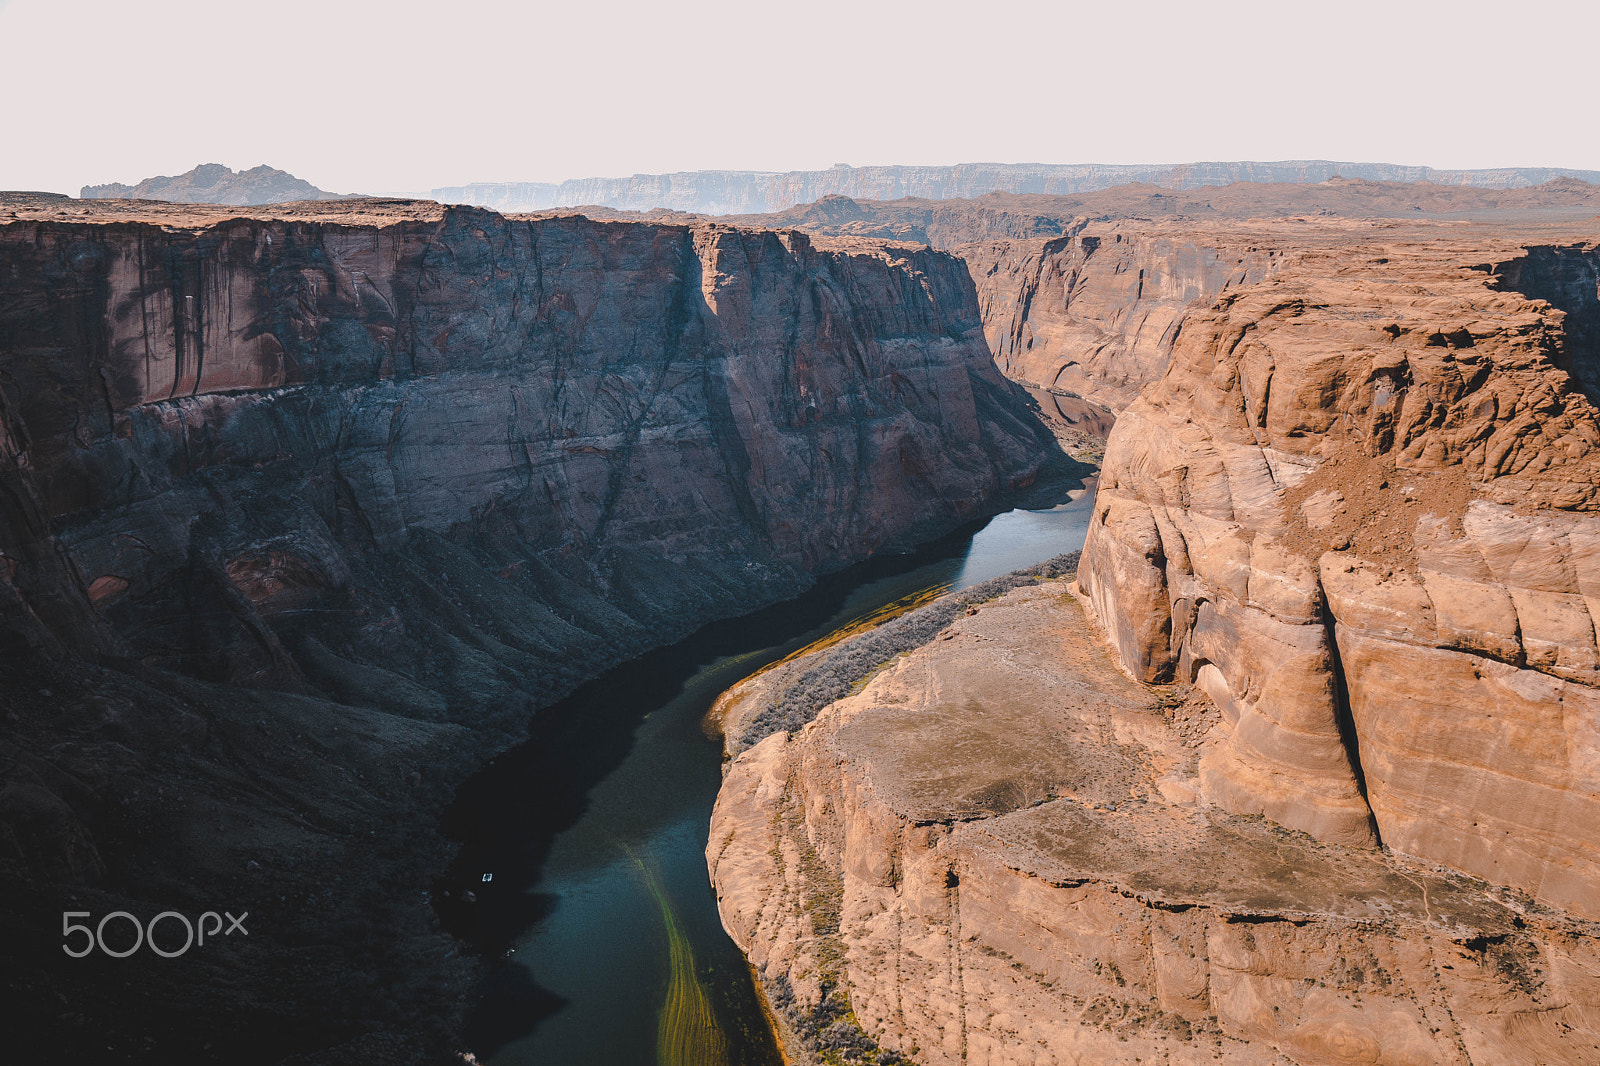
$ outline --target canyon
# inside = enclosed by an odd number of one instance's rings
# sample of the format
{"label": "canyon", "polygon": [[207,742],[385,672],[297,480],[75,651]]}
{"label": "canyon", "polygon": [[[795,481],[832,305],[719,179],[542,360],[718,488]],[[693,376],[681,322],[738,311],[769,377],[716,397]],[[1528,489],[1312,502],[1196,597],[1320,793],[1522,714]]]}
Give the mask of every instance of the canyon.
{"label": "canyon", "polygon": [[[425,893],[449,861],[438,814],[466,773],[525,735],[530,716],[604,669],[710,622],[792,596],[832,569],[915,544],[987,513],[1040,477],[1069,477],[1075,469],[989,357],[972,280],[959,259],[932,249],[718,225],[506,218],[480,209],[363,199],[257,210],[14,195],[0,213],[0,349],[4,349],[0,613],[7,641],[0,858],[9,931],[4,988],[52,1056],[238,1060],[413,1061],[453,1050],[477,965],[441,929]],[[56,911],[249,911],[252,937],[171,958],[65,958]]]}
{"label": "canyon", "polygon": [[[726,927],[751,957],[799,1061],[963,1062],[1590,1063],[1600,1051],[1599,720],[1589,568],[1595,518],[1597,244],[1586,191],[1579,200],[1564,220],[1533,207],[1419,220],[1394,213],[1065,219],[1060,236],[954,240],[986,298],[986,329],[998,362],[1017,379],[1090,397],[1114,412],[1088,541],[1069,573],[947,613],[914,644],[854,670],[844,695],[777,731],[739,728],[707,851]],[[744,682],[726,697],[749,722],[787,702],[812,665],[802,660]],[[824,227],[865,229],[887,220],[834,203]]]}
{"label": "canyon", "polygon": [[[373,198],[253,207],[0,195],[0,623],[5,630],[0,862],[14,965],[0,981],[53,1046],[89,1056],[110,1031],[133,1058],[404,1062],[459,1050],[463,1005],[482,968],[421,896],[451,861],[437,820],[459,782],[584,680],[710,622],[784,600],[845,565],[902,551],[1017,501],[1053,502],[1098,466],[1099,489],[1083,554],[953,595],[754,675],[718,701],[728,763],[705,851],[725,928],[750,960],[794,1062],[1585,1063],[1600,1053],[1600,706],[1593,604],[1600,356],[1600,191],[1578,180],[1507,175],[1454,186],[1364,180],[1341,165],[1321,184],[1153,185],[941,199],[819,198],[775,213],[706,218],[652,192],[645,212],[614,206],[501,215],[481,208]],[[58,957],[61,901],[94,912],[247,907],[266,933],[183,961],[70,962]]]}

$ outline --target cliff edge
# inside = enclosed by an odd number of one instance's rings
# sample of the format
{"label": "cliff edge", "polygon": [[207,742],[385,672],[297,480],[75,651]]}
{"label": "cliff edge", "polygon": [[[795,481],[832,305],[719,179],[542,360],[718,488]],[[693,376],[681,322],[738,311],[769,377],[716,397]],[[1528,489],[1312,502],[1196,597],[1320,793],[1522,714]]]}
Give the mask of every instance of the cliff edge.
{"label": "cliff edge", "polygon": [[[1064,579],[1023,586],[967,609],[920,647],[894,658],[796,732],[772,734],[732,761],[713,818],[707,856],[725,926],[755,966],[795,1061],[905,1063],[1226,1063],[1321,1066],[1590,1062],[1600,1051],[1600,942],[1595,925],[1437,866],[1350,844],[1329,843],[1207,802],[1199,768],[1220,725],[1206,697],[1183,686],[1140,686],[1118,670]],[[761,675],[748,696],[761,701]]]}
{"label": "cliff edge", "polygon": [[[1125,411],[1109,442],[1101,491],[1079,581],[1125,666],[1136,679],[1194,681],[1220,706],[1228,737],[1203,760],[1202,779],[1216,803],[1344,843],[1371,842],[1521,889],[1542,901],[1595,919],[1600,881],[1597,656],[1591,611],[1600,435],[1595,408],[1580,387],[1598,356],[1568,324],[1592,315],[1594,291],[1565,310],[1510,287],[1511,279],[1564,302],[1594,278],[1594,245],[1518,248],[1467,245],[1397,246],[1377,240],[1350,247],[1342,264],[1309,259],[1188,319],[1167,373]],[[1570,287],[1551,286],[1533,267],[1544,261],[1551,275],[1573,275]]]}

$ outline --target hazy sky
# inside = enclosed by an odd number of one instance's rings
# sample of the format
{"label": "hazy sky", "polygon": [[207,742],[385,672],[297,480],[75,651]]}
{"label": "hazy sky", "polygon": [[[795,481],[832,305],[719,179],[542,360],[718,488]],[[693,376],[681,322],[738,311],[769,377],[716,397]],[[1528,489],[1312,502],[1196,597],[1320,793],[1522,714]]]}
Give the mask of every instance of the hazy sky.
{"label": "hazy sky", "polygon": [[1114,2],[804,0],[780,4],[716,0],[573,2],[293,0],[0,0],[0,187],[77,192],[81,185],[181,172],[201,162],[277,166],[333,191],[416,191],[472,181],[529,180],[711,168],[784,170],[844,163],[1107,162],[1328,158],[1463,167],[1550,165],[1600,169],[1593,48],[1600,35],[1600,2],[1391,0]]}

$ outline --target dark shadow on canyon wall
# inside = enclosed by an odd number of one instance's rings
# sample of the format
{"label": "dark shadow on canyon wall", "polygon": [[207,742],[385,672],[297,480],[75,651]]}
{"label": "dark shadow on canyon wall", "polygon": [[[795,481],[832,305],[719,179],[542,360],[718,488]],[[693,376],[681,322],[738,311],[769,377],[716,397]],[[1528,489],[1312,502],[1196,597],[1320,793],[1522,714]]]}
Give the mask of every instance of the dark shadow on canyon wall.
{"label": "dark shadow on canyon wall", "polygon": [[1565,312],[1564,335],[1558,343],[1556,360],[1590,399],[1600,404],[1600,249],[1578,245],[1565,246],[1532,246],[1526,249],[1527,256],[1493,267],[1495,287],[1545,301]]}
{"label": "dark shadow on canyon wall", "polygon": [[[989,359],[966,266],[942,253],[825,252],[769,233],[596,223],[579,217],[518,223],[473,209],[366,229],[245,219],[198,229],[84,222],[0,227],[0,927],[0,992],[28,1024],[7,1050],[46,1049],[36,1061],[274,1061],[297,1052],[376,1062],[448,1047],[477,962],[441,932],[421,894],[449,860],[436,815],[485,756],[521,739],[530,714],[601,671],[718,617],[797,594],[820,572],[935,535],[998,507],[1059,451]],[[142,953],[114,967],[61,954],[61,912],[249,910],[250,942],[169,961]],[[557,821],[581,812],[585,783],[627,749],[582,721],[551,726],[554,742],[596,746],[558,785]],[[537,915],[537,900],[473,933],[490,944]],[[722,284],[714,311],[701,285]]]}
{"label": "dark shadow on canyon wall", "polygon": [[[635,743],[635,733],[645,716],[675,697],[694,674],[720,657],[779,647],[829,620],[859,586],[959,555],[987,520],[977,520],[912,552],[884,555],[828,576],[796,599],[705,626],[686,639],[652,651],[580,686],[571,696],[537,713],[524,743],[494,759],[464,783],[442,818],[444,831],[462,846],[448,872],[434,887],[435,908],[445,928],[496,960],[527,930],[552,914],[550,898],[533,892],[556,836],[578,823],[588,809],[590,791],[622,763]],[[469,1046],[482,1058],[530,1032],[559,1007],[559,997],[528,979],[520,966],[496,964],[484,982],[468,1015]],[[481,881],[484,871],[493,871],[492,882]]]}

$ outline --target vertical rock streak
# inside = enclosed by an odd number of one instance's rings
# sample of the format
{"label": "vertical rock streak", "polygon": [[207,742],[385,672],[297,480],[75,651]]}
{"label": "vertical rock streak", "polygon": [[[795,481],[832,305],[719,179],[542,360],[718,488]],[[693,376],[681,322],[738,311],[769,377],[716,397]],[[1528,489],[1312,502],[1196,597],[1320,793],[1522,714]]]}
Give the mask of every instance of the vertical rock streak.
{"label": "vertical rock streak", "polygon": [[[405,221],[383,227],[239,219],[191,230],[142,224],[15,223],[0,230],[0,349],[4,349],[14,493],[0,550],[13,564],[20,593],[41,618],[98,587],[94,610],[133,614],[188,573],[196,550],[236,577],[244,559],[277,549],[309,595],[344,588],[355,553],[397,551],[419,532],[458,538],[507,534],[532,551],[574,553],[615,581],[625,558],[694,563],[720,610],[794,589],[804,578],[969,518],[1000,491],[1029,481],[1051,447],[986,354],[972,285],[960,262],[944,253],[710,224],[683,226],[593,222],[577,217],[514,222],[478,209],[450,209],[437,221]],[[57,576],[45,556],[63,551],[82,577]],[[78,621],[50,625],[79,639],[94,628]],[[119,626],[138,646],[140,625]]]}
{"label": "vertical rock streak", "polygon": [[967,260],[978,287],[986,334],[1000,366],[1013,380],[1068,392],[1118,411],[1164,371],[1183,318],[1195,305],[1205,306],[1227,289],[1261,281],[1281,267],[1281,252],[1269,243],[1220,233],[1150,234],[1126,223],[1094,226],[1078,218],[1064,236],[1048,239],[983,241],[957,245],[952,250]]}

